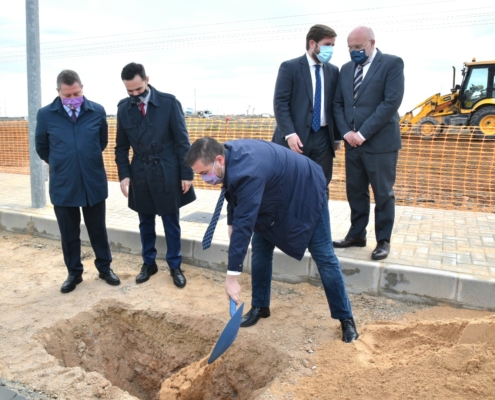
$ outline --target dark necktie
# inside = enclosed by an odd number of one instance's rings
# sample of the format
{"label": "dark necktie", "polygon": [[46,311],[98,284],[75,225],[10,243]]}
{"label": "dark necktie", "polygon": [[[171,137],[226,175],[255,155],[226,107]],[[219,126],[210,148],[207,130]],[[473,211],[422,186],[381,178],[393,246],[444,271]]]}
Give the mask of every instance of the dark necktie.
{"label": "dark necktie", "polygon": [[72,120],[75,122],[77,121],[76,109],[75,111],[75,109],[71,109],[72,114],[71,115]]}
{"label": "dark necktie", "polygon": [[225,194],[225,188],[222,188],[216,207],[209,225],[204,235],[202,243],[203,250],[208,249],[211,245],[213,236],[220,214],[223,205]]}
{"label": "dark necktie", "polygon": [[138,104],[139,107],[143,116],[145,116],[146,115],[145,104],[142,102]]}
{"label": "dark necktie", "polygon": [[320,69],[320,65],[315,65],[315,72],[316,84],[314,100],[312,127],[313,131],[317,132],[320,129],[321,125],[321,84]]}
{"label": "dark necktie", "polygon": [[363,80],[363,66],[361,65],[357,65],[357,71],[354,80],[354,98],[355,100],[358,94],[359,90],[359,89]]}

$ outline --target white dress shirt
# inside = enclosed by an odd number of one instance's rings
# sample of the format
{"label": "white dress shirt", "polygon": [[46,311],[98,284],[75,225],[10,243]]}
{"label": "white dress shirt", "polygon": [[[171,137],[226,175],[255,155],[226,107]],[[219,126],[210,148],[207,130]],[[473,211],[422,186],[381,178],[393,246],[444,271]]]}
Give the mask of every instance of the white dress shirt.
{"label": "white dress shirt", "polygon": [[[71,106],[63,105],[64,108],[67,112],[70,118],[71,117],[72,119],[72,108]],[[80,111],[81,107],[79,107],[75,109],[76,113],[76,116],[78,119]]]}
{"label": "white dress shirt", "polygon": [[319,71],[321,82],[321,93],[320,124],[322,128],[327,125],[325,110],[324,106],[325,102],[324,101],[325,95],[324,86],[325,88],[324,81],[323,64],[315,62],[311,56],[307,52],[306,55],[309,65],[312,82],[313,96],[313,103],[314,105],[316,86],[316,78],[315,74],[316,70],[316,65],[321,66]]}
{"label": "white dress shirt", "polygon": [[[318,65],[321,67],[319,72],[321,81],[321,97],[320,120],[320,126],[323,127],[327,125],[325,109],[325,98],[324,81],[323,64],[315,62],[311,56],[310,56],[307,51],[306,55],[309,65],[310,74],[312,82],[313,101],[313,105],[314,105],[316,86],[316,78],[315,74],[316,70],[315,66]],[[296,132],[284,136],[286,140],[292,135],[296,134]]]}
{"label": "white dress shirt", "polygon": [[148,86],[148,92],[147,96],[143,99],[145,113],[147,113],[147,108],[149,100],[151,94],[151,90]]}

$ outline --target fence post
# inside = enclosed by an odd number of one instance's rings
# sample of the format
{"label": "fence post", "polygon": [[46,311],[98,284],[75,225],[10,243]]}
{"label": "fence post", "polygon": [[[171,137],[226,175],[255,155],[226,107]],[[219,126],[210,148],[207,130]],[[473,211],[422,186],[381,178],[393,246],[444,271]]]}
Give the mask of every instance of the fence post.
{"label": "fence post", "polygon": [[29,142],[30,164],[31,198],[33,208],[44,208],[46,205],[45,182],[43,170],[43,163],[36,152],[35,145],[36,116],[41,104],[41,86],[40,63],[39,21],[39,7],[38,0],[26,0],[26,44],[28,102],[28,120]]}

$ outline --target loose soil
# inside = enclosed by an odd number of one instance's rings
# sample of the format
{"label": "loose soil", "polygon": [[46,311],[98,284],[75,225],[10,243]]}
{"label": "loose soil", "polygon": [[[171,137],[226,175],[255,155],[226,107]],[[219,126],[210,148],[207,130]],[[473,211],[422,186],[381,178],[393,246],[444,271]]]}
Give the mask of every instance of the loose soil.
{"label": "loose soil", "polygon": [[[212,365],[207,365],[206,360],[229,318],[223,287],[224,273],[183,265],[188,282],[185,290],[174,287],[164,260],[159,262],[159,272],[144,284],[136,285],[134,280],[142,262],[137,255],[114,253],[113,268],[123,283],[114,288],[98,278],[91,249],[83,247],[85,270],[82,283],[70,294],[60,294],[60,286],[67,275],[58,241],[1,231],[0,236],[0,385],[16,390],[27,398],[39,400],[64,399],[150,400],[197,399],[458,399],[493,399],[495,391],[495,315],[489,312],[457,309],[444,306],[432,307],[365,295],[350,295],[361,338],[352,344],[344,344],[340,339],[339,323],[330,318],[323,290],[308,284],[293,285],[273,282],[271,316],[253,327],[241,330],[232,347]],[[250,303],[250,278],[244,274],[240,279],[247,310]]]}

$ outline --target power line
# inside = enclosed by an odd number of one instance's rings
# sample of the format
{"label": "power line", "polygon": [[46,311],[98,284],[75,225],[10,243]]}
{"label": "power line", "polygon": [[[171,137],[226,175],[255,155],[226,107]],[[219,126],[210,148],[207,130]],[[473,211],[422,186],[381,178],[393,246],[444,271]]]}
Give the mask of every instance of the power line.
{"label": "power line", "polygon": [[[137,43],[130,45],[124,45],[119,47],[115,47],[92,49],[82,49],[76,52],[57,52],[42,54],[42,59],[49,59],[66,58],[88,56],[96,56],[131,52],[142,52],[160,49],[171,49],[197,46],[199,43],[190,43],[180,40],[161,40],[161,41],[141,43]],[[433,27],[426,26],[429,29],[438,29],[453,28],[469,26],[474,26],[493,25],[493,22],[472,24],[468,23],[453,24],[447,23],[436,23]],[[213,45],[229,43],[229,40],[233,41],[238,40],[238,36],[244,36],[243,35],[230,35],[229,38],[223,38],[223,40],[217,40],[220,38],[212,38],[204,43],[204,45]],[[270,37],[274,40],[279,39],[285,39],[289,36],[294,36],[299,35],[300,30],[289,30],[285,32],[277,31]],[[388,27],[385,31],[393,32],[406,31],[411,32],[411,27],[402,25],[398,27]],[[266,36],[256,37],[244,38],[242,42],[257,42],[266,40]],[[25,58],[20,57],[4,60],[0,58],[0,63],[21,61]],[[415,25],[419,28],[425,29],[424,25]]]}
{"label": "power line", "polygon": [[[428,1],[420,3],[415,3],[374,7],[346,10],[334,10],[327,12],[323,12],[304,14],[253,19],[241,20],[195,25],[176,27],[165,28],[154,30],[139,31],[114,34],[62,40],[58,41],[44,42],[40,44],[45,45],[55,43],[72,42],[82,40],[100,39],[110,37],[134,35],[142,34],[194,28],[201,28],[215,26],[239,24],[251,22],[261,22],[293,18],[311,17],[316,16],[320,17],[327,14],[339,14],[374,11],[386,9],[388,10],[396,8],[400,8],[402,9],[411,6],[417,7],[423,5],[430,7],[437,4],[447,3],[451,4],[454,0],[442,0],[438,1]],[[450,12],[468,11],[481,9],[494,8],[490,6],[482,7],[454,10],[443,10],[439,12],[444,14]],[[24,47],[24,45],[16,45],[10,46],[0,47],[0,49],[18,47]]]}
{"label": "power line", "polygon": [[[293,34],[301,32],[303,27],[307,27],[307,24],[294,24],[274,26],[263,28],[245,28],[210,32],[206,35],[200,36],[196,33],[184,33],[153,38],[144,38],[127,41],[113,41],[96,44],[83,44],[75,45],[71,44],[71,48],[57,46],[42,49],[42,58],[48,59],[121,53],[131,50],[136,51],[146,51],[155,48],[166,48],[187,47],[191,36],[195,38],[194,45],[213,45],[223,43],[228,43],[233,39],[243,36],[243,41],[253,42],[262,40],[266,40],[267,36],[271,38],[279,38],[281,34]],[[375,17],[368,17],[363,20],[373,20],[374,26],[386,26],[385,31],[390,31],[393,25],[400,25],[402,29],[394,29],[397,31],[423,28],[435,29],[441,26],[445,28],[488,25],[492,24],[493,19],[486,20],[486,18],[492,18],[495,12],[481,14],[477,13],[457,15],[444,15],[442,19],[432,16],[432,13],[419,13],[397,18],[389,21],[389,17],[380,17],[386,20],[381,21]],[[25,59],[25,52],[15,51],[8,53],[3,53],[0,57],[0,63],[21,61]],[[428,15],[430,18],[411,18],[409,17]],[[339,23],[333,26],[349,26],[345,23]],[[468,9],[471,10],[486,9],[487,7]],[[462,19],[464,23],[455,22],[456,19]],[[434,22],[434,26],[428,26],[430,21]]]}

